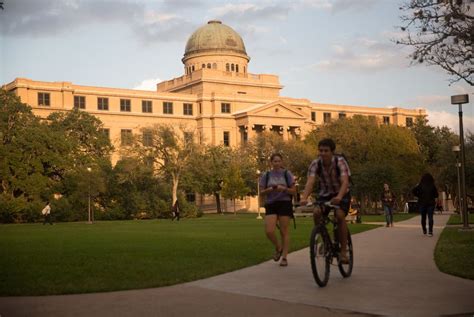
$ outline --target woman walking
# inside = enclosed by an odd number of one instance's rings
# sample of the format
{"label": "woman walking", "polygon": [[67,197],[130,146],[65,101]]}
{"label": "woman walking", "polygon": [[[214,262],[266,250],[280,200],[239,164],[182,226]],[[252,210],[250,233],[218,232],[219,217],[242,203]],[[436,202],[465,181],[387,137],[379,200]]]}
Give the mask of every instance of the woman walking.
{"label": "woman walking", "polygon": [[423,234],[427,235],[426,222],[426,218],[428,215],[428,236],[433,237],[433,216],[436,203],[436,198],[438,198],[438,191],[435,185],[433,176],[429,173],[425,173],[421,178],[420,183],[414,188],[412,192],[418,199],[418,208],[421,214],[421,223]]}
{"label": "woman walking", "polygon": [[386,219],[386,227],[393,227],[393,206],[395,201],[395,197],[393,193],[390,189],[388,184],[386,182],[384,185],[383,193],[382,191],[381,198],[383,207]]}
{"label": "woman walking", "polygon": [[[265,203],[265,229],[266,235],[275,248],[274,261],[280,261],[280,266],[288,266],[287,256],[289,248],[289,227],[290,219],[293,217],[292,196],[296,193],[294,177],[291,172],[283,168],[282,156],[277,153],[272,155],[270,161],[272,169],[263,174],[259,183],[260,193],[266,196]],[[281,243],[278,239],[275,233],[277,222],[279,224],[281,239]]]}

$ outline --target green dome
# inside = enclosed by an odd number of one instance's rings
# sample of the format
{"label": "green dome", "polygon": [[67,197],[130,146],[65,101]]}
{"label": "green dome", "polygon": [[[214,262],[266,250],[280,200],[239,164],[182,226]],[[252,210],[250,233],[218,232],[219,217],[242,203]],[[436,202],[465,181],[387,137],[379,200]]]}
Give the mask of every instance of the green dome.
{"label": "green dome", "polygon": [[187,42],[184,56],[186,57],[189,55],[204,52],[230,52],[247,55],[244,43],[240,35],[227,25],[223,25],[221,21],[211,20],[205,25],[196,30],[190,37]]}

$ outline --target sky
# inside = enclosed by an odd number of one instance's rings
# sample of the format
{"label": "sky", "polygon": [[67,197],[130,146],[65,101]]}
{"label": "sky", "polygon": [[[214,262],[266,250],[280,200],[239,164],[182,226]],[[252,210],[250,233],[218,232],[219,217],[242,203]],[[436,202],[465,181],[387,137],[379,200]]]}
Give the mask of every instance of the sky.
{"label": "sky", "polygon": [[0,12],[0,84],[8,83],[19,77],[42,81],[67,81],[77,85],[154,90],[156,83],[184,75],[184,67],[181,61],[187,40],[196,29],[214,19],[220,20],[238,32],[243,39],[248,54],[251,58],[248,69],[249,73],[278,75],[283,86],[281,96],[306,99],[320,103],[383,107],[423,108],[427,110],[429,123],[434,126],[447,126],[457,132],[459,127],[458,106],[450,105],[450,95],[469,94],[470,103],[463,105],[464,129],[474,132],[474,88],[465,83],[450,84],[448,75],[437,66],[410,65],[410,48],[394,44],[401,35],[400,6],[405,0],[339,0],[245,1],[167,0],[159,1],[141,0],[4,0],[4,10]]}

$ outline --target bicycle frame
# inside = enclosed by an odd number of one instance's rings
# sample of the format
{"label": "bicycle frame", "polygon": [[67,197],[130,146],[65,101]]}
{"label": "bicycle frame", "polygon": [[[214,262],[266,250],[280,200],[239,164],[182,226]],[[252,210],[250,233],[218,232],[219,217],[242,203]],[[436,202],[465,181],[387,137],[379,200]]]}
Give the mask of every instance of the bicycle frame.
{"label": "bicycle frame", "polygon": [[[310,257],[312,270],[315,281],[320,287],[324,287],[328,283],[330,272],[330,265],[333,264],[334,258],[337,258],[337,264],[340,272],[343,277],[348,277],[351,275],[353,264],[353,251],[350,233],[348,231],[348,241],[349,263],[343,263],[340,259],[340,251],[338,231],[338,221],[335,215],[338,206],[332,205],[328,202],[324,203],[317,203],[321,213],[319,219],[319,223],[315,224],[310,237]],[[332,236],[327,224],[333,224]]]}

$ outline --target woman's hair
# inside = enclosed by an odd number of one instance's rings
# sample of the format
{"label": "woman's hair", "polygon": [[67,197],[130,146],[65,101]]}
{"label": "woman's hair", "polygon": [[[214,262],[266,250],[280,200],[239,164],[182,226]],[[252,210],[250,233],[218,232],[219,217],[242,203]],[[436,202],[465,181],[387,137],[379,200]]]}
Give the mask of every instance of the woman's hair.
{"label": "woman's hair", "polygon": [[421,178],[420,183],[422,186],[433,186],[434,184],[434,180],[433,176],[429,173],[424,173]]}
{"label": "woman's hair", "polygon": [[281,154],[279,153],[273,153],[270,158],[270,162],[271,160],[272,162],[275,157],[279,157],[282,161],[283,159],[283,158]]}

